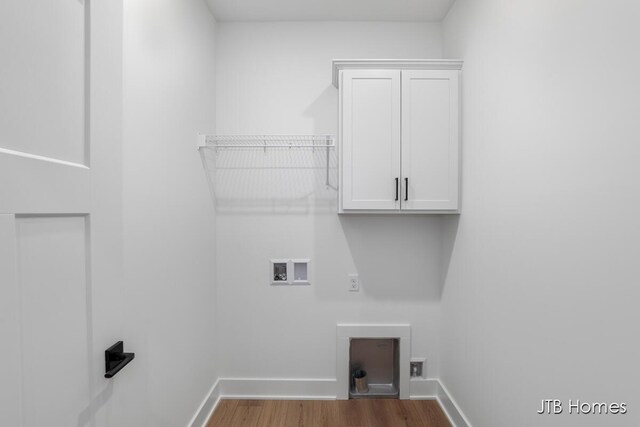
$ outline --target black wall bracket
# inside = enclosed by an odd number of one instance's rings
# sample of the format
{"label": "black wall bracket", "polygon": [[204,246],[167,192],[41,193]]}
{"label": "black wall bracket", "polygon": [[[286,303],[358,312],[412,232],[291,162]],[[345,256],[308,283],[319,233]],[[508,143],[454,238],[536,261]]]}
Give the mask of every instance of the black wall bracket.
{"label": "black wall bracket", "polygon": [[117,374],[121,369],[134,359],[136,353],[123,353],[123,341],[119,341],[105,351],[105,378],[111,378]]}

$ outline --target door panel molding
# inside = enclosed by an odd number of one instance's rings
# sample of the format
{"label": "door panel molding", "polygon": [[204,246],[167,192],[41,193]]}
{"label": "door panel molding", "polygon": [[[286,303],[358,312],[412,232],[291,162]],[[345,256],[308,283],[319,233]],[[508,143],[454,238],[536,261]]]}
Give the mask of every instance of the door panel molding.
{"label": "door panel molding", "polygon": [[0,28],[0,50],[6,63],[0,75],[0,109],[4,112],[0,118],[0,148],[62,161],[89,165],[91,57],[90,0],[67,0],[63,1],[35,0],[27,2],[12,0],[0,3],[0,15],[6,18],[6,24]]}
{"label": "door panel molding", "polygon": [[91,366],[91,348],[86,339],[91,336],[89,329],[91,325],[91,307],[88,299],[89,285],[87,278],[88,256],[87,215],[15,215],[16,272],[19,306],[21,371],[22,419],[24,426],[52,425],[71,425],[77,423],[77,414],[75,408],[88,406],[90,398],[90,383],[88,374]]}
{"label": "door panel molding", "polygon": [[2,356],[3,361],[0,365],[0,376],[2,380],[0,388],[0,426],[22,426],[22,405],[21,400],[22,378],[21,346],[19,318],[19,297],[16,273],[17,259],[16,230],[15,215],[9,214],[0,214],[0,276],[2,285],[0,287],[0,337],[3,343]]}
{"label": "door panel molding", "polygon": [[86,166],[61,162],[43,161],[32,157],[9,154],[3,151],[0,155],[0,182],[13,183],[13,185],[0,185],[0,214],[36,214],[65,213],[86,214],[90,212],[91,200],[91,188],[90,171]]}

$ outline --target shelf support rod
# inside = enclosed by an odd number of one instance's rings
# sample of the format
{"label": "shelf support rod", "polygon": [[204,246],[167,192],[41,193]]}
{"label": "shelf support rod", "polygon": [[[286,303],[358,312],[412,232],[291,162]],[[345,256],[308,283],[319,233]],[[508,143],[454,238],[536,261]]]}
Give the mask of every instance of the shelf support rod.
{"label": "shelf support rod", "polygon": [[330,137],[326,137],[326,185],[327,189],[330,185],[329,177],[330,157]]}

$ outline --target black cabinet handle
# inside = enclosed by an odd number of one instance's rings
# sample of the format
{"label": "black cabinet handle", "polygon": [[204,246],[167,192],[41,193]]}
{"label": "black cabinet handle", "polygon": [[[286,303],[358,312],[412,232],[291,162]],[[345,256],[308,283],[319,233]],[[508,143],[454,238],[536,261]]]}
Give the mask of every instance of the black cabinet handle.
{"label": "black cabinet handle", "polygon": [[395,180],[395,201],[398,201],[399,197],[399,178],[396,177]]}
{"label": "black cabinet handle", "polygon": [[120,341],[115,344],[105,351],[105,378],[111,378],[117,374],[120,370],[134,359],[135,355],[134,353],[123,353],[123,341]]}
{"label": "black cabinet handle", "polygon": [[408,184],[409,180],[408,177],[405,177],[405,201],[408,201]]}

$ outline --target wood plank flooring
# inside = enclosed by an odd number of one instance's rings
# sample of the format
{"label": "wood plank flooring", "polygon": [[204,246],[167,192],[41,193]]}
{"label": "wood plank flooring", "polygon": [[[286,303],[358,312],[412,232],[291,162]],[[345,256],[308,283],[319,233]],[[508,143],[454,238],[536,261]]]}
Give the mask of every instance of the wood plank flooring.
{"label": "wood plank flooring", "polygon": [[436,400],[360,399],[355,400],[325,400],[321,401],[303,400],[221,400],[206,427],[352,427],[452,427]]}

